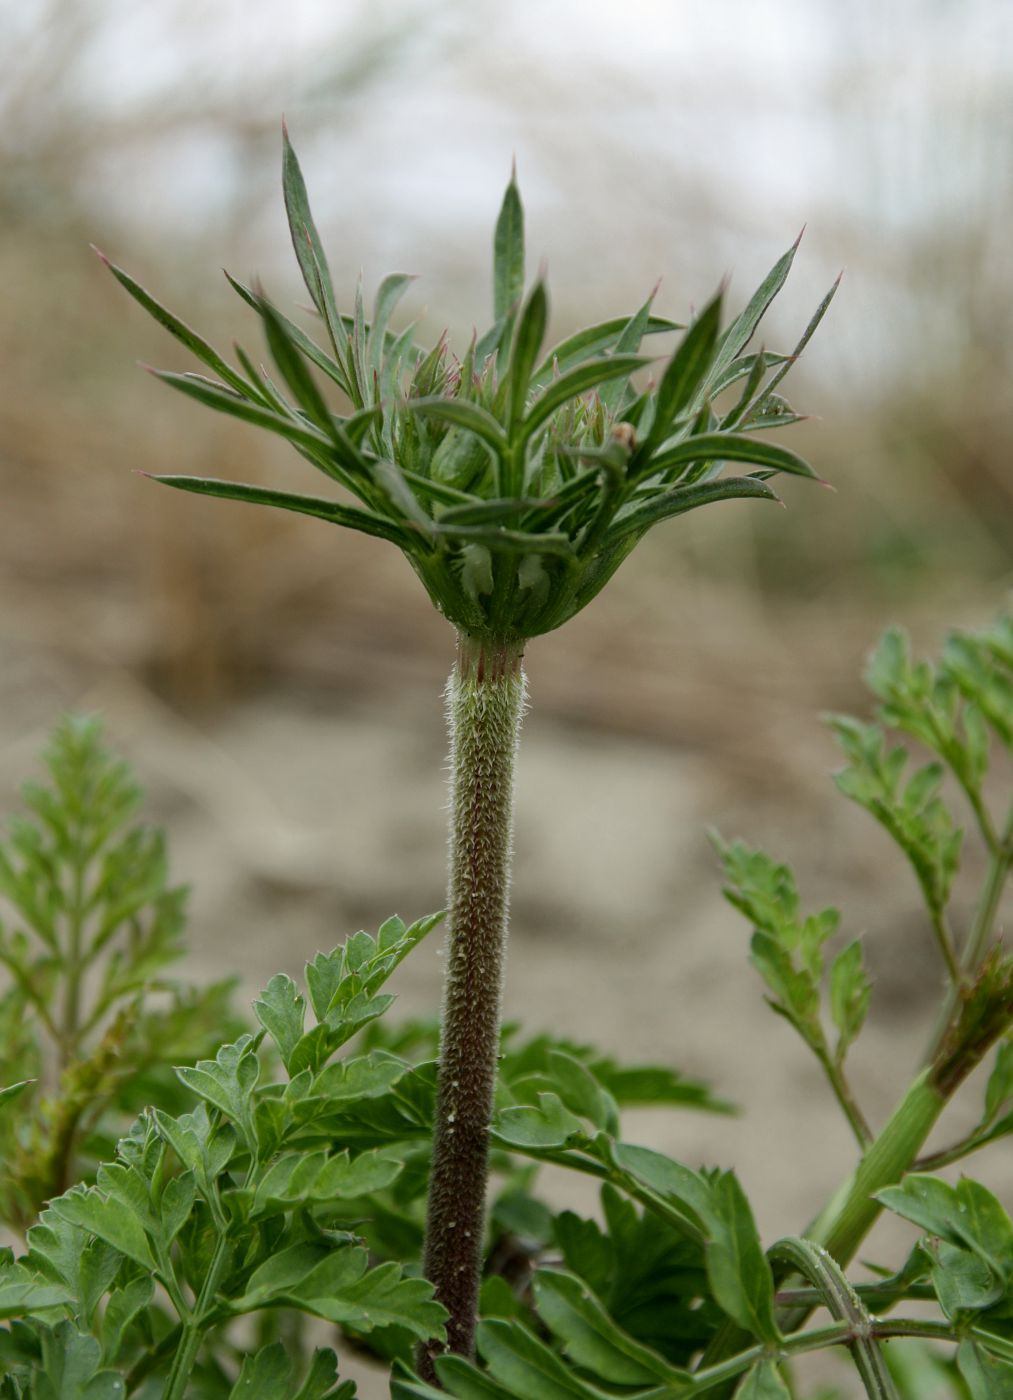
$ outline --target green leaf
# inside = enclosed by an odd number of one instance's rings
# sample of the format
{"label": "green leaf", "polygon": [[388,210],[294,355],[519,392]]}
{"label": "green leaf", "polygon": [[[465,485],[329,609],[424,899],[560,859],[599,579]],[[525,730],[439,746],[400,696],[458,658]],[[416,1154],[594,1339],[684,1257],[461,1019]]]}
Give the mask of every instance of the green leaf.
{"label": "green leaf", "polygon": [[289,140],[287,129],[283,122],[283,194],[293,246],[306,286],[315,306],[328,328],[335,346],[340,342],[341,324],[335,303],[332,281],[325,253],[311,213],[305,182],[295,153]]}
{"label": "green leaf", "polygon": [[92,245],[100,259],[112,274],[136,301],[161,325],[215,374],[239,393],[245,396],[250,392],[250,385],[197,333],[156,300],[127,273],[107,259],[104,254]]}
{"label": "green leaf", "polygon": [[820,998],[818,987],[810,970],[796,968],[789,952],[768,933],[758,929],[753,934],[750,945],[750,961],[759,972],[774,995],[769,1004],[792,1024],[809,1046],[818,1052],[823,1050],[824,1038],[819,1016]]}
{"label": "green leaf", "polygon": [[493,304],[493,319],[497,322],[508,314],[521,297],[524,285],[524,216],[514,170],[506,190],[496,225],[494,237]]}
{"label": "green leaf", "polygon": [[261,295],[258,299],[258,309],[263,321],[270,353],[279,371],[307,418],[329,439],[334,438],[334,423],[329,409],[301,354],[288,336],[284,323],[270,302]]}
{"label": "green leaf", "polygon": [[776,494],[762,483],[750,477],[740,478],[733,477],[710,482],[676,487],[647,499],[643,504],[620,511],[609,531],[609,541],[613,542],[632,534],[639,535],[661,521],[721,500],[744,498],[778,500]]}
{"label": "green leaf", "polygon": [[154,1271],[155,1263],[142,1226],[134,1215],[125,1210],[121,1202],[104,1197],[97,1188],[78,1185],[50,1203],[50,1208],[58,1217],[95,1235],[148,1271]]}
{"label": "green leaf", "polygon": [[[650,311],[655,292],[652,294],[624,326],[615,344],[615,353],[638,353],[651,320]],[[622,403],[627,386],[626,381],[614,380],[602,387],[599,395],[607,416],[611,419],[615,417]]]}
{"label": "green leaf", "polygon": [[705,1221],[710,1237],[706,1249],[707,1274],[714,1297],[725,1312],[752,1335],[763,1341],[774,1344],[780,1336],[774,1316],[774,1288],[772,1274],[758,1235],[749,1204],[734,1174],[726,1171],[712,1185],[710,1207]]}
{"label": "green leaf", "polygon": [[261,996],[252,1005],[259,1022],[268,1032],[277,1045],[286,1069],[290,1068],[292,1052],[302,1036],[306,1005],[304,997],[299,993],[293,980],[285,974],[279,974],[271,979]]}
{"label": "green leaf", "polygon": [[316,454],[329,446],[330,439],[307,423],[293,416],[287,416],[267,408],[259,402],[254,402],[199,376],[156,370],[152,374],[158,379],[208,407],[282,436],[298,448],[305,448]]}
{"label": "green leaf", "polygon": [[477,1331],[477,1348],[492,1377],[506,1388],[512,1397],[537,1397],[544,1400],[606,1400],[606,1393],[580,1378],[526,1328],[515,1323],[494,1319],[480,1321]]}
{"label": "green leaf", "polygon": [[33,1400],[122,1400],[125,1393],[124,1379],[119,1372],[98,1369],[101,1357],[99,1344],[93,1337],[77,1332],[68,1320],[40,1333],[41,1361],[39,1383],[31,1389]]}
{"label": "green leaf", "polygon": [[5,1320],[32,1314],[50,1308],[73,1303],[73,1295],[64,1286],[24,1276],[20,1271],[15,1277],[0,1276],[0,1319]]}
{"label": "green leaf", "polygon": [[[351,390],[345,369],[338,361],[327,354],[298,326],[275,307],[273,311],[275,318],[283,328],[288,339],[351,398]],[[256,294],[226,271],[225,275],[229,283],[242,299],[260,315],[261,311],[260,302]]]}
{"label": "green leaf", "polygon": [[674,418],[690,405],[705,377],[712,360],[719,329],[722,307],[722,294],[720,290],[693,323],[667,365],[657,389],[653,425],[640,455],[646,457],[670,433]]}
{"label": "green leaf", "polygon": [[698,1232],[703,1230],[712,1208],[711,1189],[702,1176],[682,1164],[663,1154],[647,1148],[619,1142],[611,1149],[611,1158],[614,1164],[658,1196],[691,1223]]}
{"label": "green leaf", "polygon": [[721,337],[709,376],[710,382],[717,380],[747,344],[767,309],[786,281],[798,246],[798,240],[775,264],[740,315],[732,322]]}
{"label": "green leaf", "polygon": [[544,282],[540,279],[535,284],[521,312],[513,342],[509,366],[509,419],[511,426],[511,434],[524,415],[529,384],[537,356],[544,338],[548,315],[548,301]]}
{"label": "green leaf", "polygon": [[242,1134],[251,1153],[255,1153],[257,1144],[252,1101],[252,1095],[260,1076],[260,1066],[249,1035],[244,1035],[235,1044],[224,1045],[218,1050],[215,1060],[200,1060],[195,1067],[177,1067],[176,1074],[183,1084],[218,1109],[233,1121]]}
{"label": "green leaf", "polygon": [[432,1286],[423,1279],[404,1278],[398,1265],[390,1262],[369,1270],[367,1250],[347,1245],[327,1252],[314,1245],[301,1244],[279,1251],[252,1273],[245,1296],[230,1304],[230,1311],[239,1314],[272,1305],[289,1305],[362,1333],[378,1327],[401,1326],[423,1341],[435,1338],[443,1341],[446,1310],[433,1300]]}
{"label": "green leaf", "polygon": [[548,1070],[553,1089],[557,1091],[565,1106],[573,1112],[590,1120],[595,1127],[614,1135],[618,1130],[618,1114],[616,1104],[599,1083],[591,1070],[578,1059],[562,1050],[553,1049],[548,1052]]}
{"label": "green leaf", "polygon": [[[588,358],[596,358],[618,348],[618,341],[639,318],[640,313],[635,313],[633,317],[618,317],[582,329],[552,348],[534,372],[532,383],[538,387],[555,374],[562,374]],[[685,328],[678,323],[664,317],[648,316],[642,335],[666,334]]]}
{"label": "green leaf", "polygon": [[968,1250],[949,1244],[944,1240],[930,1237],[922,1242],[922,1249],[932,1262],[932,1278],[937,1297],[947,1317],[957,1320],[963,1313],[983,1310],[990,1307],[1002,1298],[1005,1288],[1004,1282],[982,1258]]}
{"label": "green leaf", "polygon": [[567,1109],[556,1093],[539,1093],[537,1107],[517,1107],[504,1109],[495,1118],[492,1132],[493,1138],[508,1146],[521,1148],[548,1149],[564,1147],[572,1136],[585,1132],[581,1120]]}
{"label": "green leaf", "polygon": [[963,1177],[955,1188],[931,1175],[912,1173],[899,1185],[879,1191],[875,1198],[889,1209],[950,1243],[973,1251],[989,1265],[1001,1280],[1013,1274],[1013,1224],[997,1198],[978,1182]]}
{"label": "green leaf", "polygon": [[545,554],[567,559],[574,558],[574,548],[568,536],[559,532],[531,532],[490,525],[447,525],[440,523],[435,526],[434,534],[447,539],[481,545],[489,549],[514,554]]}
{"label": "green leaf", "polygon": [[402,1362],[395,1362],[391,1380],[391,1400],[442,1400],[447,1393],[459,1400],[516,1400],[512,1392],[499,1384],[462,1357],[448,1354],[435,1357],[435,1364],[441,1388],[432,1387],[407,1371]]}
{"label": "green leaf", "polygon": [[329,1106],[381,1096],[387,1092],[413,1069],[408,1062],[382,1051],[372,1051],[364,1055],[329,1064],[314,1080],[309,1102],[318,1098]]}
{"label": "green leaf", "polygon": [[158,1109],[153,1110],[153,1118],[159,1135],[171,1146],[183,1165],[193,1171],[205,1195],[211,1190],[212,1184],[228,1164],[236,1147],[236,1134],[230,1124],[224,1123],[213,1129],[205,1104],[201,1101],[192,1113],[173,1118]]}
{"label": "green leaf", "polygon": [[529,408],[520,432],[521,440],[527,440],[563,405],[598,386],[619,378],[627,377],[637,369],[651,362],[647,357],[615,353],[609,356],[584,362],[549,382],[546,387]]}
{"label": "green leaf", "polygon": [[672,1384],[689,1381],[689,1374],[673,1367],[661,1356],[642,1345],[616,1325],[587,1285],[573,1275],[551,1270],[540,1270],[534,1277],[533,1283],[538,1313],[561,1343],[574,1363],[603,1381],[619,1385],[647,1385],[660,1381]]}
{"label": "green leaf", "polygon": [[327,1153],[302,1150],[284,1155],[275,1161],[256,1185],[255,1212],[260,1213],[272,1205],[279,1205],[285,1208],[315,1202],[325,1203],[338,1199],[352,1199],[385,1189],[395,1181],[403,1169],[403,1163],[381,1150],[367,1151],[352,1159],[346,1149],[327,1158]]}
{"label": "green leaf", "polygon": [[309,1371],[294,1400],[353,1400],[356,1393],[355,1384],[351,1380],[338,1385],[338,1371],[337,1358],[334,1352],[327,1348],[317,1348],[314,1352]]}
{"label": "green leaf", "polygon": [[374,374],[379,374],[382,363],[390,318],[397,304],[415,278],[408,274],[390,274],[384,278],[379,287],[375,301],[373,318],[369,329],[366,352],[368,365]]}
{"label": "green leaf", "polygon": [[506,447],[506,440],[501,426],[493,416],[481,407],[461,399],[450,398],[436,395],[404,400],[401,405],[404,411],[432,417],[464,429],[476,436],[491,448],[495,457],[502,457]]}
{"label": "green leaf", "polygon": [[229,1400],[278,1400],[287,1393],[287,1387],[291,1380],[292,1364],[281,1343],[275,1342],[263,1347],[254,1355],[248,1355],[244,1357],[238,1379],[229,1394]]}
{"label": "green leaf", "polygon": [[790,1400],[790,1393],[778,1370],[777,1364],[772,1358],[763,1358],[750,1369],[735,1393],[735,1400]]}
{"label": "green leaf", "polygon": [[832,1018],[839,1032],[836,1053],[838,1061],[842,1061],[848,1047],[860,1032],[866,1018],[871,994],[871,986],[864,967],[861,941],[856,939],[844,947],[835,958],[830,970],[830,1001]]}
{"label": "green leaf", "polygon": [[839,288],[843,273],[840,273],[817,307],[798,342],[789,356],[768,356],[768,364],[778,364],[779,368],[768,383],[764,391],[765,401],[788,372],[793,364],[797,362],[822,320]]}
{"label": "green leaf", "polygon": [[181,475],[155,475],[151,479],[177,489],[219,498],[275,507],[308,515],[392,542],[408,552],[416,546],[419,538],[400,525],[356,507],[349,507],[323,499],[222,480]]}
{"label": "green leaf", "polygon": [[149,1306],[154,1295],[154,1280],[150,1277],[133,1278],[123,1286],[114,1290],[110,1295],[103,1315],[101,1327],[102,1347],[102,1360],[106,1365],[117,1362],[125,1334],[133,1321]]}
{"label": "green leaf", "polygon": [[973,1340],[965,1337],[958,1347],[957,1362],[960,1373],[967,1385],[973,1400],[1013,1400],[1013,1362],[992,1355]]}
{"label": "green leaf", "polygon": [[10,1102],[16,1099],[28,1088],[37,1082],[35,1079],[28,1079],[5,1087],[0,1090],[0,1106]]}
{"label": "green leaf", "polygon": [[665,448],[638,473],[642,477],[670,471],[673,467],[704,460],[737,461],[749,463],[775,471],[815,479],[817,475],[805,460],[789,449],[740,434],[713,432],[693,435],[671,447]]}

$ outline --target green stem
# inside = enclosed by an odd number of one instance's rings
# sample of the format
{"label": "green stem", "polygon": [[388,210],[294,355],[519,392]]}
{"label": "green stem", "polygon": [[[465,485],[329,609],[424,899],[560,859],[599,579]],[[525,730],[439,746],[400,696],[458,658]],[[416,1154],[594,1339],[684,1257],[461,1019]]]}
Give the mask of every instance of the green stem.
{"label": "green stem", "polygon": [[854,1096],[840,1061],[831,1056],[828,1050],[817,1053],[835,1096],[854,1134],[860,1149],[864,1151],[872,1142],[873,1134]]}
{"label": "green stem", "polygon": [[205,1329],[209,1305],[217,1290],[228,1255],[228,1244],[224,1235],[219,1235],[213,1256],[195,1305],[191,1312],[183,1317],[180,1339],[163,1395],[163,1400],[185,1400],[192,1369]]}
{"label": "green stem", "polygon": [[940,909],[932,909],[930,913],[932,928],[947,970],[951,992],[957,995],[965,980],[956,952],[951,931],[944,911]]}
{"label": "green stem", "polygon": [[[425,1273],[449,1313],[447,1350],[471,1357],[481,1271],[490,1124],[499,1051],[501,991],[506,940],[512,840],[514,765],[525,690],[520,643],[460,635],[457,661],[447,691],[451,770],[448,937],[436,1113],[424,1259]],[[424,1379],[435,1381],[432,1351],[422,1350],[416,1362]]]}
{"label": "green stem", "polygon": [[[1013,863],[1013,803],[1011,805],[1001,839],[991,843],[989,864],[972,925],[961,953],[960,962],[965,982],[973,979],[988,948],[1006,881]],[[936,1058],[949,1031],[959,1000],[959,985],[950,985],[925,1056],[926,1064]]]}
{"label": "green stem", "polygon": [[65,1067],[75,1058],[80,1036],[79,1018],[80,990],[83,965],[82,954],[84,915],[84,889],[85,863],[82,851],[83,835],[79,831],[76,844],[73,878],[68,910],[68,938],[65,952],[66,986],[61,1043],[61,1063]]}
{"label": "green stem", "polygon": [[880,1212],[881,1206],[872,1197],[878,1190],[897,1183],[916,1158],[943,1109],[947,1099],[936,1086],[930,1072],[926,1071],[914,1081],[893,1114],[863,1157],[854,1173],[824,1210],[803,1233],[806,1239],[824,1247],[841,1266],[847,1265]]}
{"label": "green stem", "polygon": [[[849,1346],[855,1339],[854,1326],[848,1322],[837,1322],[831,1325],[785,1336],[775,1349],[763,1343],[750,1346],[724,1361],[697,1371],[692,1375],[692,1388],[687,1395],[695,1397],[732,1382],[767,1355],[779,1360],[836,1346]],[[868,1338],[882,1340],[904,1337],[949,1341],[957,1339],[952,1324],[928,1322],[917,1319],[897,1319],[884,1322],[874,1322],[867,1330]]]}

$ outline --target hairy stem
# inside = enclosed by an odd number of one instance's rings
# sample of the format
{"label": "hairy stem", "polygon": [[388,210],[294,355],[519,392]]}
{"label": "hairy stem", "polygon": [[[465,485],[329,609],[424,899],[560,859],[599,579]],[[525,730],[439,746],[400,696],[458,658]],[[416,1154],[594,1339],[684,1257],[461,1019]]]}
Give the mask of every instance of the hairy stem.
{"label": "hairy stem", "polygon": [[[447,692],[451,771],[448,938],[432,1170],[430,1178],[424,1270],[449,1314],[447,1350],[471,1357],[481,1268],[490,1122],[499,1049],[500,1007],[506,938],[512,840],[514,762],[525,695],[520,645],[462,636]],[[435,1381],[432,1350],[418,1357],[421,1375]]]}

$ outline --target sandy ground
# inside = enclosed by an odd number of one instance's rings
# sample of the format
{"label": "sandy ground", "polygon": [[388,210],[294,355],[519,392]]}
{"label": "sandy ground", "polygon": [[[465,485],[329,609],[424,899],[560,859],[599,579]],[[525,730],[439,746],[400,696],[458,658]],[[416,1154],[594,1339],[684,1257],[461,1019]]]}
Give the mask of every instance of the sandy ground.
{"label": "sandy ground", "polygon": [[[682,635],[652,636],[649,620],[601,645],[601,633],[580,632],[558,656],[544,643],[529,654],[531,696],[518,775],[515,892],[505,1014],[598,1044],[627,1060],[661,1060],[702,1079],[748,1111],[733,1119],[681,1111],[628,1114],[626,1136],[663,1148],[689,1163],[735,1166],[752,1200],[765,1239],[800,1230],[853,1163],[852,1143],[816,1068],[785,1023],[768,1012],[747,957],[748,929],[720,897],[716,862],[703,833],[711,823],[793,860],[812,905],[846,902],[845,934],[865,933],[876,985],[871,1022],[854,1055],[853,1080],[869,1119],[881,1123],[901,1089],[926,1035],[940,973],[909,874],[859,811],[832,792],[833,745],[816,717],[819,709],[857,702],[855,659],[874,633],[851,622],[832,658],[807,664],[805,636],[781,641],[766,671],[740,664],[741,684],[715,664],[688,672],[671,660]],[[185,719],[124,667],[37,646],[22,625],[0,634],[0,802],[8,811],[50,723],[63,708],[102,710],[111,740],[135,761],[149,796],[148,814],[169,828],[175,873],[194,887],[188,975],[197,979],[237,973],[247,998],[279,969],[298,976],[305,958],[395,911],[410,919],[442,905],[445,781],[440,673],[451,652],[442,630],[416,654],[410,647],[364,656],[339,647],[219,712]],[[403,1013],[432,1013],[439,1002],[441,959],[438,934],[400,969],[395,986]],[[975,1165],[1008,1197],[1010,1154],[999,1149]],[[595,1208],[585,1183],[565,1184],[566,1200]],[[941,1140],[960,1128],[959,1111],[940,1129]]]}

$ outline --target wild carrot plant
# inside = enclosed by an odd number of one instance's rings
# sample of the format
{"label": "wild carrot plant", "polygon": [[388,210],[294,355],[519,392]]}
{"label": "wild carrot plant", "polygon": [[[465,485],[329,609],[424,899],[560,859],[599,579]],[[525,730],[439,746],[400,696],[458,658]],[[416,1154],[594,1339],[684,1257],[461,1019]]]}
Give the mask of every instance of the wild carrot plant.
{"label": "wild carrot plant", "polygon": [[[848,942],[825,967],[838,911],[803,912],[792,872],[760,851],[716,838],[729,898],[752,925],[751,955],[774,1005],[816,1057],[855,1137],[856,1168],[809,1227],[764,1249],[735,1174],[695,1169],[623,1139],[621,1108],[643,1100],[721,1109],[704,1088],[657,1067],[620,1067],[587,1047],[499,1026],[512,840],[514,759],[524,702],[523,646],[578,613],[655,523],[726,497],[772,498],[775,474],[814,475],[802,458],[761,434],[798,420],[778,388],[829,306],[832,287],[789,356],[749,348],[763,314],[786,280],[796,248],[780,258],[746,307],[722,330],[722,294],[712,298],[657,367],[641,351],[647,338],[682,329],[652,314],[650,297],[633,315],[591,327],[545,351],[548,305],[543,280],[525,290],[522,204],[511,180],[495,229],[493,327],[455,359],[443,337],[427,352],[390,322],[407,277],[386,278],[367,324],[360,288],[351,315],[341,315],[296,158],[285,137],[284,190],[294,247],[326,344],[312,339],[256,289],[232,283],[260,319],[274,371],[260,370],[240,347],[235,368],[117,267],[114,276],[213,373],[159,376],[197,401],[283,436],[345,495],[321,498],[184,475],[158,479],[182,490],[303,512],[398,544],[457,635],[457,658],[448,686],[452,778],[447,974],[438,1048],[428,1027],[387,1028],[384,982],[437,919],[388,923],[307,964],[305,993],[289,977],[275,977],[253,1007],[260,1029],[177,1071],[191,1111],[145,1110],[95,1180],[52,1199],[23,1256],[0,1270],[0,1315],[18,1319],[0,1339],[10,1395],[42,1395],[40,1374],[80,1377],[65,1395],[351,1396],[331,1354],[305,1355],[297,1318],[313,1314],[394,1364],[394,1396],[683,1400],[701,1395],[787,1400],[795,1357],[829,1347],[847,1347],[868,1396],[918,1399],[881,1345],[892,1337],[957,1342],[956,1359],[939,1363],[974,1400],[1013,1393],[1013,1226],[998,1200],[974,1181],[951,1186],[933,1172],[1013,1132],[1013,962],[995,937],[1013,852],[1013,818],[991,810],[990,758],[1013,747],[1013,632],[1010,621],[950,641],[938,665],[914,664],[901,633],[887,633],[868,674],[881,706],[878,722],[833,721],[848,762],[838,784],[885,828],[911,865],[947,989],[931,1046],[888,1122],[871,1124],[847,1076],[847,1052],[862,1028],[872,993],[860,942]],[[948,772],[964,796],[989,860],[976,916],[963,931],[949,909],[962,841],[941,787]],[[884,1207],[928,1231],[904,1264],[857,1285],[844,1272]],[[928,1134],[968,1074],[995,1050],[980,1124],[952,1147],[927,1153]],[[548,1162],[602,1182],[602,1220],[549,1209],[537,1194],[535,1173]],[[934,754],[909,780],[907,745],[889,746],[884,725]],[[232,1318],[260,1318],[257,1349],[237,1342]],[[931,1318],[893,1315],[908,1300],[936,1302]]]}
{"label": "wild carrot plant", "polygon": [[[523,212],[515,181],[507,189],[494,233],[493,326],[455,359],[443,337],[427,352],[415,346],[412,328],[395,335],[389,320],[410,279],[398,273],[383,280],[368,324],[360,287],[351,316],[341,316],[299,165],[285,134],[283,184],[294,251],[326,339],[322,349],[258,291],[232,283],[261,319],[278,382],[240,351],[236,370],[116,266],[111,271],[134,297],[210,368],[217,378],[163,373],[158,377],[200,402],[280,435],[359,505],[189,476],[159,477],[178,489],[299,511],[389,540],[403,549],[436,606],[457,630],[458,655],[448,688],[452,777],[448,956],[425,1268],[449,1314],[450,1348],[466,1356],[473,1350],[509,892],[514,759],[524,699],[522,652],[528,639],[559,627],[592,599],[652,525],[716,501],[743,497],[777,500],[768,480],[777,474],[815,475],[798,455],[755,434],[797,421],[777,388],[820,321],[837,287],[830,289],[791,355],[746,351],[762,317],[788,275],[796,247],[781,257],[743,311],[722,330],[722,292],[711,299],[645,388],[633,378],[651,364],[641,350],[647,338],[679,328],[652,314],[650,298],[631,316],[586,328],[546,351],[548,297],[542,277],[526,293]],[[315,369],[346,399],[346,413],[336,413],[313,374]],[[745,475],[724,475],[728,462],[752,467]]]}

